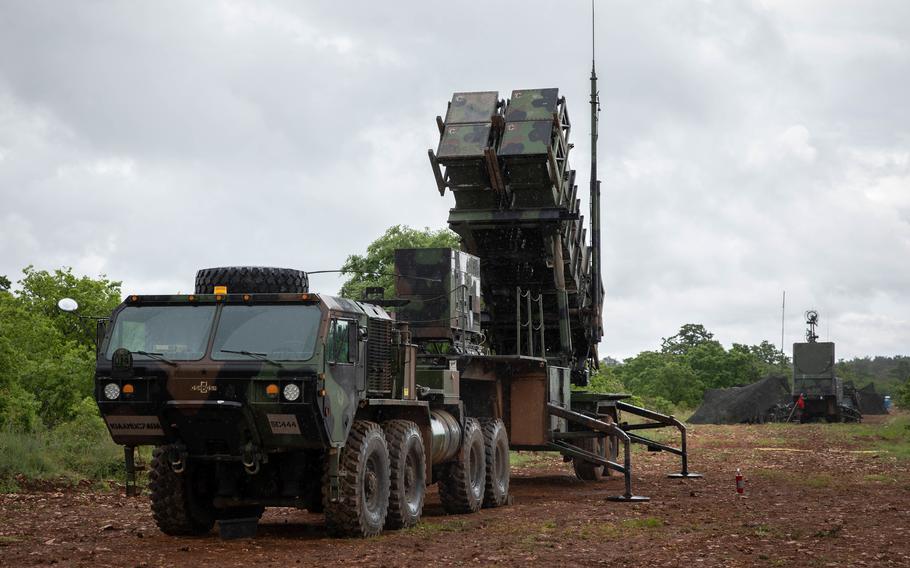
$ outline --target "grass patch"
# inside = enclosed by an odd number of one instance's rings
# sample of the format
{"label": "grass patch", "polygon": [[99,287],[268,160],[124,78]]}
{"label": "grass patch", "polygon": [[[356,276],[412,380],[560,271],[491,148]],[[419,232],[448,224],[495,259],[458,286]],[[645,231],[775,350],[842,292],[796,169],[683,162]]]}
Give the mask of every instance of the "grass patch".
{"label": "grass patch", "polygon": [[910,459],[910,416],[903,414],[888,418],[883,424],[874,425],[870,424],[860,424],[850,425],[841,432],[849,439],[862,444],[870,449],[884,452],[901,459]]}
{"label": "grass patch", "polygon": [[551,520],[544,522],[541,526],[543,530],[553,530],[557,528],[557,524],[555,520]]}
{"label": "grass patch", "polygon": [[417,535],[427,535],[451,532],[458,532],[466,530],[473,526],[467,521],[463,520],[457,520],[449,522],[434,522],[422,521],[417,525],[406,530],[406,532]]}
{"label": "grass patch", "polygon": [[523,451],[510,451],[510,466],[521,467],[545,467],[553,464],[555,458],[560,455],[556,452],[545,452]]}
{"label": "grass patch", "polygon": [[894,477],[881,474],[868,474],[863,476],[863,480],[867,482],[874,483],[896,483],[899,481]]}
{"label": "grass patch", "polygon": [[622,526],[631,529],[652,529],[662,527],[664,523],[662,520],[652,517],[629,519],[622,521]]}
{"label": "grass patch", "polygon": [[664,521],[658,518],[652,517],[626,519],[617,523],[591,524],[586,525],[580,528],[577,533],[581,538],[587,540],[609,538],[607,539],[618,538],[639,531],[650,531],[659,529],[664,526]]}
{"label": "grass patch", "polygon": [[804,486],[812,488],[826,488],[831,486],[833,482],[832,476],[825,474],[814,474],[806,476],[797,476],[797,478]]}
{"label": "grass patch", "polygon": [[29,433],[10,430],[0,431],[0,492],[11,492],[19,489],[19,480],[33,481],[57,480],[71,483],[86,480],[99,482],[124,475],[123,449],[113,443],[100,417],[94,416],[80,416],[74,420],[51,429],[45,429]]}

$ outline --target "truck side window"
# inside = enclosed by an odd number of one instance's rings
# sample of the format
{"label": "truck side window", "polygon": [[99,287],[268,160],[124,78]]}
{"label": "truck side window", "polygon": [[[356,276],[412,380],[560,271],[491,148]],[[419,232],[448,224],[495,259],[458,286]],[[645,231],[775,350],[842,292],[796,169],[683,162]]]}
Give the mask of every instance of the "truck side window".
{"label": "truck side window", "polygon": [[346,320],[333,320],[330,336],[329,349],[329,360],[333,362],[344,363],[349,363],[350,343],[349,339],[350,335],[349,328],[350,322]]}

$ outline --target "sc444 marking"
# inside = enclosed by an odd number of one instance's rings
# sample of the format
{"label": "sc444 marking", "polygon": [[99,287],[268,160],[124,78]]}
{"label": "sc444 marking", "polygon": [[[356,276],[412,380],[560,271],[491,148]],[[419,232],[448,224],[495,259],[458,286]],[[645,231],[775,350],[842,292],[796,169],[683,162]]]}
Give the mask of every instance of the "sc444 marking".
{"label": "sc444 marking", "polygon": [[295,415],[287,414],[267,414],[267,416],[271,430],[273,434],[285,434],[300,435],[301,433],[297,419]]}

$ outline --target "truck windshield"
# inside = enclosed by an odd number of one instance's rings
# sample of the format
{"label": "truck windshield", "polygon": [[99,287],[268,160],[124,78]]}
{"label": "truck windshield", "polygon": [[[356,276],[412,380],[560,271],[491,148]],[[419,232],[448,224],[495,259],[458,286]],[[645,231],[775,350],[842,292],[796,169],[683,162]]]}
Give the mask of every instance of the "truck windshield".
{"label": "truck windshield", "polygon": [[215,312],[215,306],[131,306],[124,309],[117,315],[106,351],[106,356],[109,360],[117,348],[125,348],[134,353],[134,359],[154,359],[154,356],[135,354],[139,351],[158,354],[170,360],[200,360],[205,352]]}
{"label": "truck windshield", "polygon": [[255,355],[279,361],[301,361],[310,359],[313,355],[321,314],[319,307],[314,305],[225,305],[216,330],[212,353],[212,358],[218,360],[228,360],[255,359]]}

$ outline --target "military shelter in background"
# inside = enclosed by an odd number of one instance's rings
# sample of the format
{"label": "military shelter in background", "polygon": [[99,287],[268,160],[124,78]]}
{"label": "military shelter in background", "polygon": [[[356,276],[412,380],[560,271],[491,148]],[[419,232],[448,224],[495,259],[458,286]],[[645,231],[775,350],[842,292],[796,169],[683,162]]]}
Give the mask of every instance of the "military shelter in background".
{"label": "military shelter in background", "polygon": [[790,386],[786,377],[770,375],[748,385],[727,388],[709,389],[705,392],[702,403],[688,421],[694,424],[723,424],[760,423],[776,420],[776,409],[790,402]]}
{"label": "military shelter in background", "polygon": [[818,323],[818,313],[813,310],[806,312],[807,330],[806,335],[807,341],[793,344],[793,399],[797,404],[798,419],[802,422],[824,419],[830,422],[858,421],[862,418],[854,389],[849,389],[846,397],[843,381],[835,374],[835,344],[831,342],[818,342],[815,328]]}
{"label": "military shelter in background", "polygon": [[[860,412],[865,415],[878,415],[889,414],[885,404],[885,399],[884,395],[877,393],[874,383],[870,383],[859,389],[855,389],[858,400]],[[852,387],[852,382],[847,383]]]}

